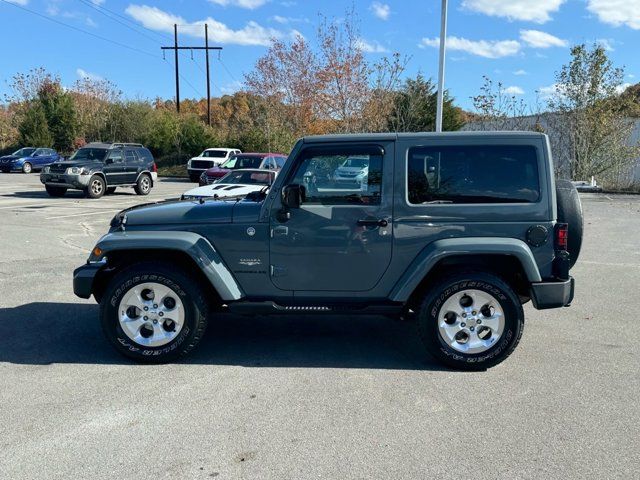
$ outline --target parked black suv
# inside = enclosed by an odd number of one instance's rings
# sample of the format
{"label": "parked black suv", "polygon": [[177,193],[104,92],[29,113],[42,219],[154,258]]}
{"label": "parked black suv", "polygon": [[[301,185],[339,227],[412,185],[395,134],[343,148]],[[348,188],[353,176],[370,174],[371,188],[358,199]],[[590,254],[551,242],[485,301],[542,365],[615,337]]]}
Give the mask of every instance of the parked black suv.
{"label": "parked black suv", "polygon": [[117,187],[133,187],[138,195],[147,195],[157,179],[157,167],[151,152],[140,144],[126,143],[90,143],[76,151],[67,161],[57,162],[43,168],[40,178],[45,187],[48,194],[55,197],[63,196],[68,189],[79,189],[84,191],[88,198],[98,198],[107,193],[113,193]]}

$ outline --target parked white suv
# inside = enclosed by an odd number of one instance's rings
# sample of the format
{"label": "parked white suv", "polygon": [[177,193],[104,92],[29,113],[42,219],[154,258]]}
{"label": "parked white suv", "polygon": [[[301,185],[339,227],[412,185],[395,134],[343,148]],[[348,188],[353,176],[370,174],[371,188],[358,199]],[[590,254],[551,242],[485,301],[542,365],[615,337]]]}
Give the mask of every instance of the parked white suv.
{"label": "parked white suv", "polygon": [[202,172],[216,165],[220,165],[228,160],[232,155],[240,153],[242,152],[238,149],[226,148],[207,148],[199,155],[190,159],[187,164],[187,169],[189,177],[192,181],[197,182]]}

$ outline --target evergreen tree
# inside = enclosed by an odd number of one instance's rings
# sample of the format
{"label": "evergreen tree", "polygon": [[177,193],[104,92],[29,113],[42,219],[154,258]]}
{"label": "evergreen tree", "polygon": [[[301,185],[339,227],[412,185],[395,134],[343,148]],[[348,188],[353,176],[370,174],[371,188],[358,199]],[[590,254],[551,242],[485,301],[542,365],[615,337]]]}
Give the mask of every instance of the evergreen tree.
{"label": "evergreen tree", "polygon": [[18,128],[20,145],[24,146],[41,147],[51,147],[53,144],[53,139],[48,127],[47,120],[43,109],[39,102],[35,102],[26,110]]}

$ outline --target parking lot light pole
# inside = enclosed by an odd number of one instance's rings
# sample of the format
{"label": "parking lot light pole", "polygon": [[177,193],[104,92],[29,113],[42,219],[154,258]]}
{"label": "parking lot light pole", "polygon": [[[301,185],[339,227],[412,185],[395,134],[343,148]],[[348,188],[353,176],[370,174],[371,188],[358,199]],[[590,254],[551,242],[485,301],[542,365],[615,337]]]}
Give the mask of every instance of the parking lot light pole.
{"label": "parking lot light pole", "polygon": [[446,36],[447,22],[447,14],[448,0],[442,0],[441,15],[440,49],[439,52],[439,67],[438,82],[437,99],[436,122],[436,132],[442,132],[443,112],[444,82]]}

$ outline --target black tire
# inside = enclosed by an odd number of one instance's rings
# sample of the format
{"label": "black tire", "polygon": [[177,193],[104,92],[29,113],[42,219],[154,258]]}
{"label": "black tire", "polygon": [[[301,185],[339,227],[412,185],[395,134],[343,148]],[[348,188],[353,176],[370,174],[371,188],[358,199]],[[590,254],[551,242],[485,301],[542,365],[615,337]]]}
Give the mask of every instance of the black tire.
{"label": "black tire", "polygon": [[151,190],[152,182],[151,177],[147,174],[144,173],[140,175],[134,188],[135,192],[139,195],[148,195]]}
{"label": "black tire", "polygon": [[60,197],[64,196],[67,190],[67,188],[63,187],[58,187],[46,185],[45,186],[46,191],[50,197]]}
{"label": "black tire", "polygon": [[106,194],[109,195],[113,194],[116,190],[117,187],[108,187],[106,190]]}
{"label": "black tire", "polygon": [[105,181],[100,175],[93,175],[89,181],[88,187],[84,189],[85,196],[89,198],[96,199],[101,197],[105,194],[106,190],[106,186]]}
{"label": "black tire", "polygon": [[581,249],[583,234],[584,224],[582,207],[579,195],[577,190],[571,181],[561,179],[556,181],[556,193],[558,217],[558,222],[568,224],[568,251],[570,255],[570,269],[577,262]]}
{"label": "black tire", "polygon": [[[160,262],[146,262],[133,265],[115,276],[109,283],[100,303],[100,313],[103,332],[115,349],[124,356],[143,363],[164,363],[176,360],[192,351],[200,341],[206,329],[207,323],[207,305],[203,289],[183,271],[174,265]],[[146,282],[160,283],[172,289],[177,295],[184,305],[185,318],[183,328],[172,341],[159,347],[143,346],[130,339],[120,326],[118,307],[123,296],[134,286]]]}
{"label": "black tire", "polygon": [[23,165],[22,170],[23,173],[27,174],[31,173],[33,169],[31,164],[29,162],[25,162]]}
{"label": "black tire", "polygon": [[[503,361],[513,352],[520,340],[524,327],[524,313],[517,295],[503,280],[492,274],[477,272],[470,272],[451,275],[441,280],[427,292],[417,312],[417,324],[420,335],[428,353],[445,365],[457,369],[474,371],[487,369],[496,365]],[[438,320],[441,308],[446,300],[466,289],[479,290],[492,296],[497,300],[504,313],[504,325],[502,333],[495,344],[481,353],[469,354],[463,353],[450,346],[442,337],[439,331]]]}

